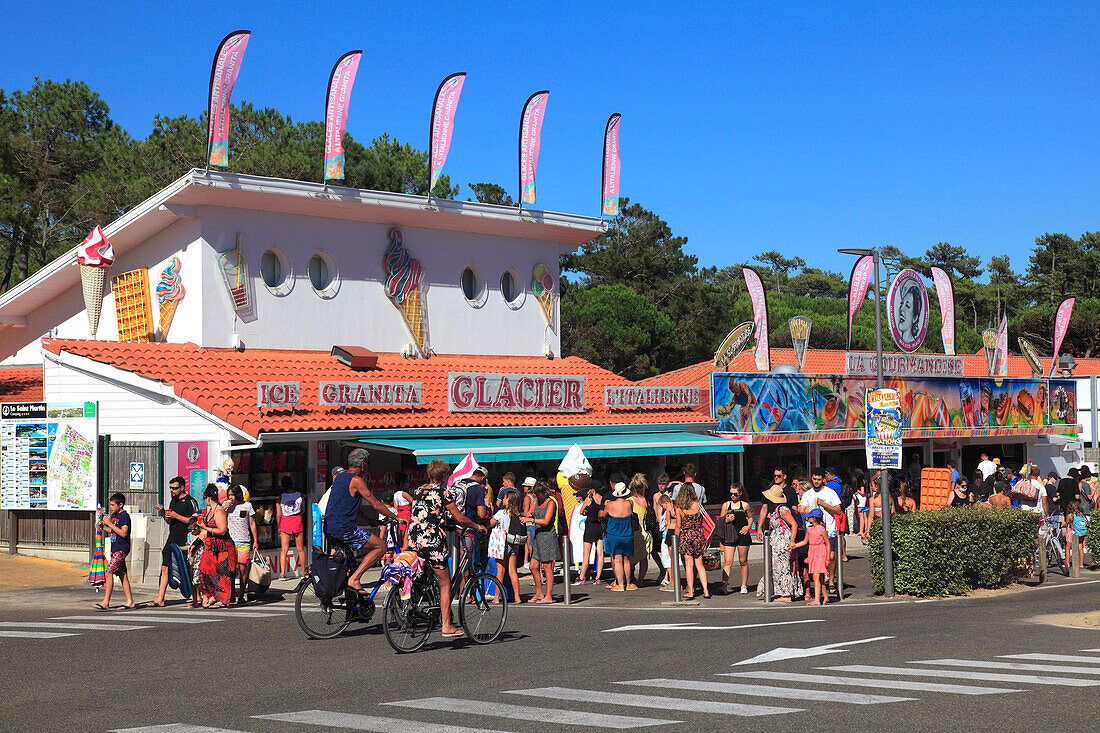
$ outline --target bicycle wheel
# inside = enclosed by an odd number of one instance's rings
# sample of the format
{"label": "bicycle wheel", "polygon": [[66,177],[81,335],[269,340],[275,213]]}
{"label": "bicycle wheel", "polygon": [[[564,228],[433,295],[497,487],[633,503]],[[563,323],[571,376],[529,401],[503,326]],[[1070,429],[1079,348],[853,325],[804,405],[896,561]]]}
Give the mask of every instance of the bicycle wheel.
{"label": "bicycle wheel", "polygon": [[507,617],[508,601],[503,585],[495,576],[488,573],[476,573],[467,580],[461,594],[458,611],[460,623],[467,637],[478,644],[488,644],[497,639],[505,626]]}
{"label": "bicycle wheel", "polygon": [[1048,546],[1048,564],[1053,564],[1062,573],[1069,578],[1069,571],[1067,562],[1062,549],[1058,544],[1058,539],[1054,539]]}
{"label": "bicycle wheel", "polygon": [[415,589],[411,598],[407,600],[401,599],[401,586],[394,586],[389,590],[383,606],[383,616],[382,623],[386,639],[392,648],[399,653],[415,652],[425,644],[434,626],[434,618],[431,612],[423,610],[426,603]]}
{"label": "bicycle wheel", "polygon": [[321,599],[315,592],[312,579],[307,577],[300,583],[295,599],[295,616],[300,627],[311,639],[331,639],[342,633],[350,624],[348,608],[342,595],[331,599]]}

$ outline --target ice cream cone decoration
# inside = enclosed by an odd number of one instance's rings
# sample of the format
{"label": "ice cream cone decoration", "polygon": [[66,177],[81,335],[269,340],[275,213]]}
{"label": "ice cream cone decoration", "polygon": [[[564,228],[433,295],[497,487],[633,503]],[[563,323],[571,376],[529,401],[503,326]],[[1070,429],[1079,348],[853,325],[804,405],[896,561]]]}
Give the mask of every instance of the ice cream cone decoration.
{"label": "ice cream cone decoration", "polygon": [[181,260],[177,257],[172,257],[168,264],[160,274],[160,279],[155,290],[159,307],[161,339],[166,341],[168,332],[179,304],[185,294],[185,289],[181,282],[180,273],[182,265]]}
{"label": "ice cream cone decoration", "polygon": [[532,289],[538,301],[548,325],[553,325],[553,296],[554,280],[544,264],[538,264],[533,268]]}
{"label": "ice cream cone decoration", "polygon": [[105,294],[108,272],[114,260],[113,248],[98,225],[84,240],[77,251],[77,262],[80,268],[83,296],[89,322],[91,337],[96,337]]}
{"label": "ice cream cone decoration", "polygon": [[387,275],[386,288],[387,294],[398,308],[422,355],[425,351],[425,328],[422,298],[419,286],[423,273],[421,264],[418,259],[412,257],[404,246],[401,231],[394,227],[389,233],[390,243],[384,252],[384,265]]}

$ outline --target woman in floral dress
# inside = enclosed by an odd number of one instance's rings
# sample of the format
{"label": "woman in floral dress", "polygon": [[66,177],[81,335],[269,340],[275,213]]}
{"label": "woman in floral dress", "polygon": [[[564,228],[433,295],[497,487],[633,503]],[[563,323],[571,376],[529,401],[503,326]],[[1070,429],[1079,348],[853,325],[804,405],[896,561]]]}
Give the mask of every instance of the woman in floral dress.
{"label": "woman in floral dress", "polygon": [[218,502],[218,487],[209,483],[203,495],[206,507],[200,520],[200,538],[205,545],[199,562],[199,578],[203,599],[202,608],[218,608],[227,607],[231,598],[234,578],[236,574],[236,549],[229,537],[226,512]]}
{"label": "woman in floral dress", "polygon": [[[794,570],[792,553],[789,548],[797,530],[797,526],[786,497],[781,487],[773,485],[763,496],[770,510],[767,518],[771,534],[770,538],[772,565],[772,581],[773,593],[777,602],[788,603],[803,594],[802,578]],[[764,586],[762,582],[757,591],[757,597],[764,597]],[[764,530],[762,525],[758,531]]]}
{"label": "woman in floral dress", "polygon": [[482,533],[486,528],[469,520],[456,505],[454,494],[445,484],[451,472],[450,464],[438,459],[430,462],[427,468],[429,483],[418,488],[412,492],[413,501],[407,539],[408,548],[414,550],[434,572],[440,588],[442,635],[446,637],[460,636],[462,632],[454,626],[450,613],[451,597],[450,575],[447,566],[448,557],[446,531],[448,527],[456,523]]}

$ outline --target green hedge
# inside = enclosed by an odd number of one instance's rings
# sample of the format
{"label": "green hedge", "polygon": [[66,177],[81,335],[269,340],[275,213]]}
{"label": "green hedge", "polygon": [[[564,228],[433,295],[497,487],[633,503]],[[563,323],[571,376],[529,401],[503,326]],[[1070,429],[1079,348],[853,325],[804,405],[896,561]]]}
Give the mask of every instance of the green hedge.
{"label": "green hedge", "polygon": [[[948,508],[935,511],[923,511],[892,516],[892,537],[895,592],[917,596],[959,595],[973,589],[1001,587],[1031,574],[1039,522],[1039,515],[1014,509]],[[869,550],[872,577],[877,593],[884,593],[881,520],[875,520],[872,529]]]}
{"label": "green hedge", "polygon": [[1086,563],[1091,563],[1092,567],[1100,563],[1100,552],[1097,551],[1100,546],[1100,510],[1094,508],[1088,522],[1088,530],[1086,536],[1087,551],[1086,552]]}

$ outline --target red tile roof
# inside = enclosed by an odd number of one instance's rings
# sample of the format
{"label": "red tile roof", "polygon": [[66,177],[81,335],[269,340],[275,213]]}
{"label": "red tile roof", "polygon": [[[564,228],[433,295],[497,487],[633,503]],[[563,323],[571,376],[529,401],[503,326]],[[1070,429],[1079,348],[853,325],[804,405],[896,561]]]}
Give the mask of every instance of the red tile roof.
{"label": "red tile roof", "polygon": [[[757,373],[753,355],[749,349],[740,354],[728,367],[719,370],[710,360],[642,380],[641,384],[656,386],[691,386],[709,389],[711,373],[716,371],[746,373]],[[846,352],[838,350],[810,350],[806,355],[803,372],[812,375],[832,375],[844,373]],[[965,376],[980,377],[989,375],[984,351],[973,355],[963,355]],[[1085,376],[1100,373],[1100,358],[1080,358],[1073,371],[1074,376]],[[1032,373],[1024,357],[1010,355],[1008,377],[1030,377]],[[771,349],[771,358],[773,367],[783,364],[796,365],[794,349]]]}
{"label": "red tile roof", "polygon": [[41,367],[26,368],[16,367],[0,367],[0,402],[41,402],[43,398],[43,371]]}
{"label": "red tile roof", "polygon": [[[629,386],[632,382],[577,357],[564,358],[440,355],[425,359],[407,359],[392,353],[379,353],[378,369],[357,372],[338,362],[329,352],[261,349],[201,348],[193,344],[144,344],[53,339],[43,341],[43,348],[56,354],[64,352],[118,368],[171,386],[177,395],[254,437],[263,432],[396,428],[421,428],[516,426],[562,426],[710,422],[709,403],[695,410],[671,409],[607,410],[603,403],[605,386]],[[576,375],[585,376],[585,413],[569,414],[456,413],[447,411],[447,375],[450,371]],[[421,381],[423,405],[414,409],[372,408],[319,407],[317,381]],[[256,389],[257,381],[300,381],[301,403],[296,409],[257,410]]]}

